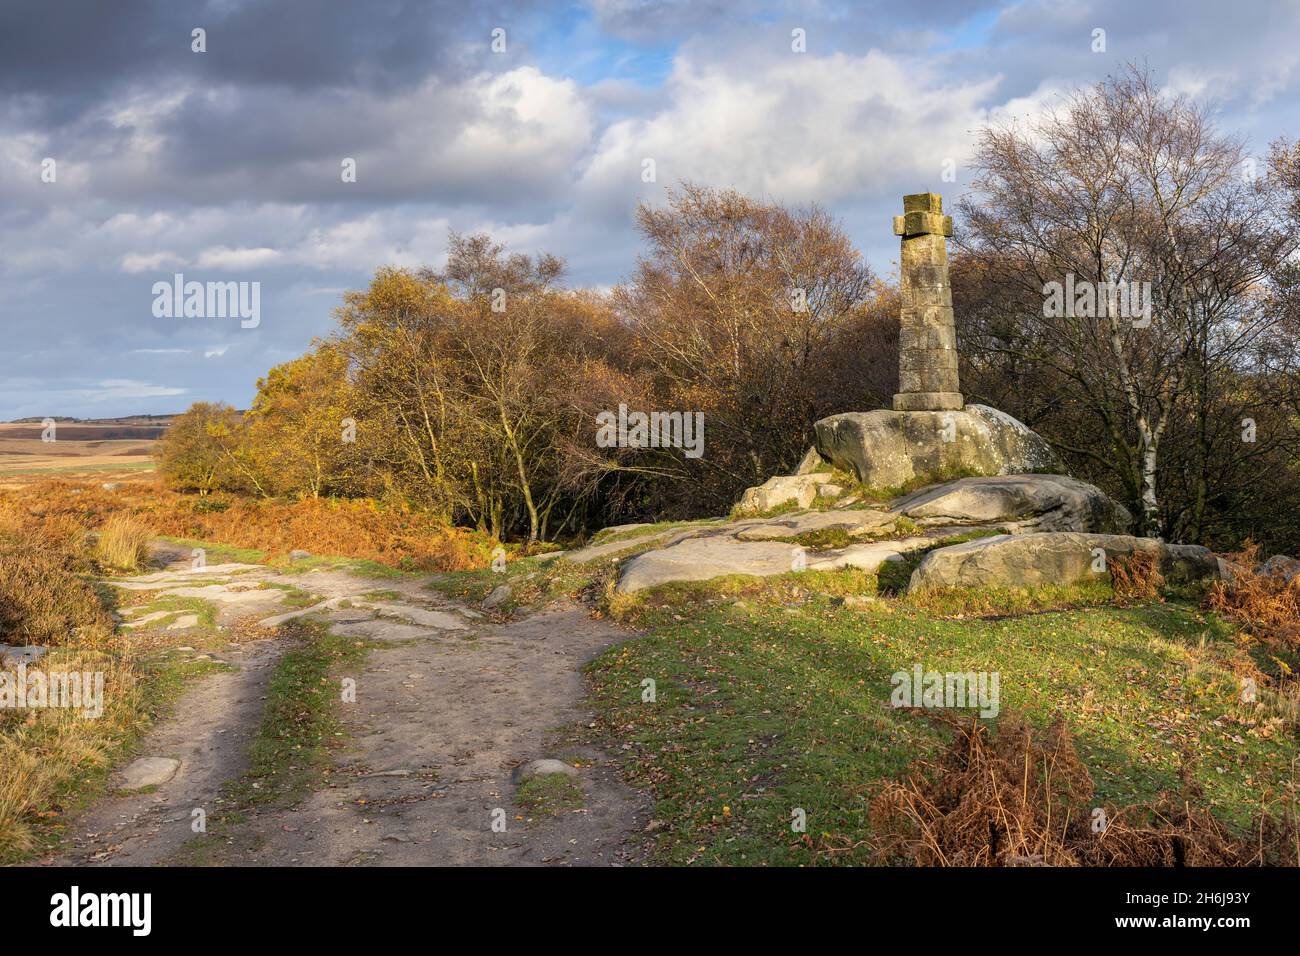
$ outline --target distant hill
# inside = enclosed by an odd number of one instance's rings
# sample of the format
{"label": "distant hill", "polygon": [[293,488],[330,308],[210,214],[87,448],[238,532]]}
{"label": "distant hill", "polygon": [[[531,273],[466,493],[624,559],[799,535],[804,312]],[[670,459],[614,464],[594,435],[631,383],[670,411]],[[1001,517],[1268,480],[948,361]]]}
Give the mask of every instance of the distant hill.
{"label": "distant hill", "polygon": [[38,416],[15,419],[10,422],[0,424],[42,424],[46,417],[51,417],[57,424],[110,425],[142,425],[160,427],[167,427],[179,412],[159,415],[133,415],[114,418],[92,419],[83,419],[67,416]]}
{"label": "distant hill", "polygon": [[[151,440],[159,438],[176,416],[169,415],[138,415],[99,419],[83,419],[66,416],[49,416],[56,424],[59,441],[96,441]],[[0,439],[18,440],[41,439],[45,417],[28,417],[0,424]]]}

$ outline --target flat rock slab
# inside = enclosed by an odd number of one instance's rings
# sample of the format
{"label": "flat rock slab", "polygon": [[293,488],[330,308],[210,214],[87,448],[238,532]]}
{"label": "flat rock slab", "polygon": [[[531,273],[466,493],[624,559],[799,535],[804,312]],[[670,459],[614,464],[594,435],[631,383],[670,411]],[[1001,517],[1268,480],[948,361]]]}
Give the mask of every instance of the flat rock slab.
{"label": "flat rock slab", "polygon": [[1132,522],[1128,511],[1095,486],[1061,475],[1031,474],[964,478],[914,493],[895,503],[893,510],[926,526],[995,524],[1017,533],[1027,531],[1072,531],[1090,533],[1120,534],[1128,530]]}
{"label": "flat rock slab", "polygon": [[120,625],[122,630],[128,630],[140,627],[144,627],[168,617],[175,612],[161,610],[145,614]]}
{"label": "flat rock slab", "polygon": [[427,608],[406,604],[379,602],[354,601],[355,606],[373,609],[381,614],[399,618],[424,627],[431,627],[443,630],[462,630],[468,627],[464,619],[458,615],[449,611]]}
{"label": "flat rock slab", "polygon": [[31,664],[40,660],[47,653],[48,647],[35,645],[15,646],[0,643],[0,665],[9,665],[16,666],[21,663]]}
{"label": "flat rock slab", "polygon": [[560,559],[574,563],[585,563],[613,555],[629,549],[649,544],[661,543],[667,545],[692,535],[703,529],[694,527],[686,529],[671,528],[603,543],[590,545],[580,549],[564,552]]}
{"label": "flat rock slab", "polygon": [[339,635],[379,641],[400,641],[438,638],[442,634],[441,630],[398,621],[382,619],[374,619],[366,621],[339,623],[333,625],[330,631]]}
{"label": "flat rock slab", "polygon": [[913,537],[899,540],[857,544],[840,549],[807,555],[807,569],[816,571],[837,570],[851,567],[870,572],[876,572],[884,562],[899,559],[934,546],[934,539],[926,537]]}
{"label": "flat rock slab", "polygon": [[1096,571],[1098,550],[1105,553],[1106,563],[1142,550],[1155,556],[1161,573],[1170,584],[1219,579],[1223,575],[1217,558],[1202,546],[1169,544],[1152,539],[1118,535],[1054,532],[987,537],[931,551],[911,576],[909,591],[949,587],[1025,587],[1047,585],[1070,585],[1091,580],[1108,580],[1108,570]]}
{"label": "flat rock slab", "polygon": [[791,540],[801,535],[820,531],[840,529],[851,535],[861,535],[885,530],[893,526],[898,516],[884,511],[857,509],[840,511],[813,512],[754,521],[737,532],[736,538],[746,541],[762,541]]}
{"label": "flat rock slab", "polygon": [[266,567],[261,565],[231,562],[186,569],[164,571],[116,579],[106,579],[106,583],[129,590],[152,590],[163,586],[188,584],[204,577],[239,574],[251,571],[267,571]]}
{"label": "flat rock slab", "polygon": [[137,790],[149,787],[162,785],[172,779],[180,767],[180,760],[163,757],[143,757],[134,761],[122,771],[120,790]]}
{"label": "flat rock slab", "polygon": [[337,609],[346,599],[341,596],[323,601],[318,604],[265,618],[257,622],[259,626],[270,628],[277,627],[291,620],[315,613],[320,613]]}
{"label": "flat rock slab", "polygon": [[717,535],[708,537],[689,538],[670,547],[648,552],[633,558],[626,563],[616,589],[622,593],[634,592],[645,588],[676,581],[702,581],[723,575],[736,574],[766,576],[787,573],[794,569],[796,553],[803,550],[787,543],[739,541],[730,536]]}

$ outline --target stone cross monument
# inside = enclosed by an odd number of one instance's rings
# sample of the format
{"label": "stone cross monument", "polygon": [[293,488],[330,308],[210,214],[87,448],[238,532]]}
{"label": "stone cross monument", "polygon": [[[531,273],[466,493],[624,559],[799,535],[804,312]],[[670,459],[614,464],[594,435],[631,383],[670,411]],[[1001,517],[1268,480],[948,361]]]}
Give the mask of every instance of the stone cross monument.
{"label": "stone cross monument", "polygon": [[904,195],[904,215],[894,217],[894,232],[901,237],[901,314],[899,352],[900,391],[892,398],[895,411],[947,411],[964,409],[964,398],[960,392],[955,331],[945,238],[952,235],[952,218],[942,214],[941,196],[933,193]]}

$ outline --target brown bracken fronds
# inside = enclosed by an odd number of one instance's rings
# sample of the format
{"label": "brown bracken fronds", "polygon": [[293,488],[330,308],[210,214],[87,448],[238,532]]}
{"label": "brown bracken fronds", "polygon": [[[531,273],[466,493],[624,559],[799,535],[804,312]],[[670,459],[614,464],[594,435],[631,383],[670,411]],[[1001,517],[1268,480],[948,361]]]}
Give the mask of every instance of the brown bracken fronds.
{"label": "brown bracken fronds", "polygon": [[1295,864],[1300,861],[1294,808],[1282,816],[1262,815],[1247,839],[1231,833],[1208,811],[1196,805],[1204,798],[1185,767],[1183,794],[1165,794],[1152,806],[1120,810],[1097,803],[1091,778],[1078,757],[1070,734],[1060,717],[1043,733],[1013,714],[1005,714],[996,735],[977,722],[938,717],[957,732],[940,763],[920,762],[903,782],[891,783],[872,803],[872,818],[884,836],[876,849],[881,861],[933,866],[1229,866]]}

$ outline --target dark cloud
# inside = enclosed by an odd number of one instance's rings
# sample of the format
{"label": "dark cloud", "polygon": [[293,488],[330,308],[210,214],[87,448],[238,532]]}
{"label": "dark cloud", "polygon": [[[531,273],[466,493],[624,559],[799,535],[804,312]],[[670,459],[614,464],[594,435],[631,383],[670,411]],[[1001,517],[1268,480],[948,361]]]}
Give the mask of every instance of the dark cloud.
{"label": "dark cloud", "polygon": [[[586,6],[523,1],[484,5],[455,0],[211,0],[205,4],[167,0],[0,2],[0,321],[10,362],[0,386],[0,415],[167,412],[204,398],[247,404],[257,377],[330,329],[340,289],[361,286],[380,264],[438,264],[449,230],[487,229],[520,251],[552,250],[567,257],[574,282],[608,286],[630,273],[641,246],[631,216],[638,201],[658,202],[678,175],[796,203],[816,198],[836,213],[877,270],[887,274],[896,248],[889,226],[900,192],[933,187],[955,197],[969,177],[959,165],[955,184],[938,180],[942,159],[966,154],[980,124],[1014,109],[1032,110],[1072,85],[1093,83],[1131,60],[1146,61],[1162,82],[1222,102],[1221,125],[1261,150],[1277,135],[1297,136],[1300,8],[1293,0],[1071,0],[842,0],[594,0]],[[263,322],[257,330],[151,316],[151,284],[173,273],[263,282]],[[789,49],[792,27],[806,28],[809,52],[800,58]],[[190,52],[190,30],[207,29],[208,53]],[[640,181],[645,156],[659,159],[659,182]],[[357,159],[358,182],[340,182],[342,158]],[[490,32],[507,29],[508,52],[490,53]],[[46,156],[58,161],[57,184],[39,179]],[[1108,32],[1105,54],[1090,51],[1093,28]]]}

